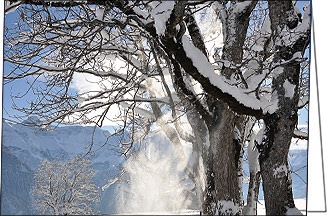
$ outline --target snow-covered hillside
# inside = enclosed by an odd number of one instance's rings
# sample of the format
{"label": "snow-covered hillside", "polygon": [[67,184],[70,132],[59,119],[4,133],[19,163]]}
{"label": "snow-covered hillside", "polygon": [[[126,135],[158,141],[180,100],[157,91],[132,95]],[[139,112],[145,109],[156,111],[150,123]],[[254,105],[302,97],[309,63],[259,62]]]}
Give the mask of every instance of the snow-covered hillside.
{"label": "snow-covered hillside", "polygon": [[[29,190],[33,184],[33,175],[37,168],[41,160],[46,159],[51,160],[55,159],[60,160],[68,160],[79,154],[85,154],[92,141],[92,135],[94,127],[71,126],[59,127],[51,131],[41,131],[31,127],[3,122],[2,129],[2,185],[1,214],[36,214],[31,206],[31,198],[29,194]],[[97,128],[94,135],[93,148],[94,152],[89,157],[92,159],[94,168],[96,173],[95,182],[100,188],[107,183],[108,179],[115,177],[120,171],[120,167],[124,160],[117,145],[119,141],[117,137],[108,138],[109,132]],[[102,201],[99,207],[102,212],[113,213],[115,203],[113,198],[114,188],[110,187],[101,194]],[[104,147],[98,150],[100,146],[106,144]]]}
{"label": "snow-covered hillside", "polygon": [[[98,128],[95,132],[94,137],[93,150],[97,149],[106,142],[105,146],[90,156],[96,172],[95,182],[99,187],[101,195],[101,202],[98,208],[102,214],[130,213],[139,212],[152,212],[152,209],[160,211],[168,210],[168,204],[174,212],[173,203],[183,209],[189,205],[180,203],[178,191],[182,190],[182,185],[190,188],[188,179],[181,183],[181,173],[172,173],[177,159],[174,155],[173,150],[165,144],[169,141],[159,133],[146,141],[145,151],[134,161],[128,160],[127,164],[120,153],[118,136],[108,139],[109,132]],[[67,160],[79,154],[85,154],[92,140],[93,127],[73,126],[59,127],[54,130],[46,131],[41,131],[31,127],[3,122],[2,131],[2,185],[1,214],[36,214],[31,205],[31,199],[29,191],[33,184],[33,175],[42,159],[52,159]],[[307,152],[305,143],[298,142],[297,144],[293,142],[289,157],[292,168],[297,172],[292,174],[293,182],[293,189],[295,198],[306,198]],[[135,181],[128,184],[117,181],[116,177],[120,174],[120,168],[125,164],[126,171],[132,173],[129,180]],[[248,185],[244,184],[244,194],[246,194]],[[248,174],[247,164],[245,164],[245,174]],[[105,187],[110,179],[115,180]],[[262,190],[258,199],[263,199]],[[169,186],[169,182],[171,188],[158,185],[161,184]],[[169,198],[172,202],[164,202]],[[117,210],[117,206],[124,209]],[[301,203],[299,208],[304,209]]]}

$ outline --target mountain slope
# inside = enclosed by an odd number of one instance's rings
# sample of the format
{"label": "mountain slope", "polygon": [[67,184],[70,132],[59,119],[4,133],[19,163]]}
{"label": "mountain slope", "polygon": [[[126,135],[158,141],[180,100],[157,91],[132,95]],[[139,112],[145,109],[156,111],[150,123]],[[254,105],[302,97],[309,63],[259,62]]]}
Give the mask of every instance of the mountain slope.
{"label": "mountain slope", "polygon": [[[2,203],[1,208],[1,215],[18,214],[36,214],[31,207],[31,198],[29,194],[29,190],[33,184],[33,171],[23,162],[13,154],[10,151],[7,146],[2,146],[2,156],[3,166],[1,172],[2,181],[1,200]],[[7,184],[10,183],[10,186]]]}
{"label": "mountain slope", "polygon": [[[40,161],[45,159],[50,160],[67,160],[72,158],[78,154],[85,154],[91,144],[94,127],[70,126],[64,127],[60,127],[52,131],[41,131],[31,127],[3,122],[2,131],[2,177],[1,186],[2,190],[1,207],[1,214],[36,214],[31,205],[31,197],[29,192],[33,184],[33,176],[38,167]],[[112,137],[108,139],[109,132],[98,128],[95,130],[92,153],[89,157],[93,160],[92,164],[95,170],[96,174],[94,181],[100,188],[107,183],[108,179],[114,176],[117,176],[120,171],[120,167],[124,160],[120,153],[120,149],[117,145],[119,141],[117,137]],[[99,207],[103,212],[112,213],[114,208],[113,188],[110,188],[101,193],[102,200]],[[99,149],[104,143],[105,146]]]}

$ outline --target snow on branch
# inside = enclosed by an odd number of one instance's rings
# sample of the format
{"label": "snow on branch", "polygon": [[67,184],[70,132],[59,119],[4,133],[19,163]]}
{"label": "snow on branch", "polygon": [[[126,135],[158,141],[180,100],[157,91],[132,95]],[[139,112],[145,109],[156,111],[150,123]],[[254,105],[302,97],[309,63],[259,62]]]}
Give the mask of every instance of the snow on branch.
{"label": "snow on branch", "polygon": [[277,45],[282,46],[286,46],[286,47],[295,45],[299,40],[305,40],[305,38],[309,40],[309,34],[311,27],[311,14],[310,7],[309,5],[305,7],[305,9],[304,16],[301,24],[296,27],[297,28],[290,29],[286,26],[280,33],[280,36],[276,38],[275,43]]}
{"label": "snow on branch", "polygon": [[232,5],[232,13],[237,14],[239,14],[248,9],[253,3],[252,1],[243,1],[241,2],[237,2]]}
{"label": "snow on branch", "polygon": [[298,106],[299,110],[300,109],[306,106],[309,102],[309,97],[308,96],[304,96],[304,97],[299,99]]}
{"label": "snow on branch", "polygon": [[202,84],[204,88],[211,88],[214,93],[218,98],[223,100],[231,106],[236,112],[245,114],[249,114],[259,118],[262,115],[269,111],[271,106],[276,105],[272,103],[261,101],[254,97],[245,93],[247,91],[244,89],[240,89],[227,83],[225,79],[220,75],[219,75],[214,72],[214,68],[200,50],[195,47],[188,39],[187,37],[182,37],[182,47],[186,56],[191,62],[194,68],[195,72],[191,72],[194,70],[185,70],[188,72],[197,80]]}
{"label": "snow on branch", "polygon": [[166,30],[166,23],[167,21],[170,17],[171,13],[174,8],[175,2],[173,1],[166,1],[159,3],[151,12],[152,17],[153,15],[154,20],[154,24],[156,31],[159,36],[164,34]]}
{"label": "snow on branch", "polygon": [[293,137],[296,138],[301,139],[308,140],[308,133],[306,132],[301,131],[297,129],[295,129],[294,132]]}
{"label": "snow on branch", "polygon": [[8,14],[16,10],[23,2],[21,1],[11,2],[6,0],[5,3],[5,9],[4,7],[5,14]]}

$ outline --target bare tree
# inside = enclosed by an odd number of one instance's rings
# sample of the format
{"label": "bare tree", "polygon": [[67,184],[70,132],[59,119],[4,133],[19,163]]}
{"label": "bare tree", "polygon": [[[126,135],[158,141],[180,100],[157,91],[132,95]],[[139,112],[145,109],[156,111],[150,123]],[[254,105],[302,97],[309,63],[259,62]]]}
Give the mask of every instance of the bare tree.
{"label": "bare tree", "polygon": [[[127,142],[123,142],[126,154],[133,143],[152,131],[155,125],[162,129],[175,146],[176,151],[186,168],[186,172],[196,184],[196,193],[201,201],[204,214],[241,214],[243,203],[241,196],[241,158],[244,141],[248,140],[251,122],[257,119],[264,122],[264,136],[256,146],[259,152],[260,169],[263,180],[267,214],[285,214],[288,208],[294,207],[287,165],[287,156],[291,139],[296,134],[297,110],[308,103],[300,88],[300,66],[305,60],[303,55],[309,43],[310,29],[310,9],[305,7],[304,16],[295,8],[292,1],[258,1],[211,1],[207,2],[175,1],[138,2],[120,1],[89,1],[85,4],[70,1],[54,2],[25,0],[17,10],[21,18],[14,29],[7,27],[5,33],[5,61],[14,65],[14,69],[5,75],[5,82],[31,76],[29,90],[36,94],[35,101],[30,101],[30,107],[16,107],[27,114],[38,114],[46,126],[53,122],[94,123],[101,126],[108,117],[111,107],[117,106],[118,118],[111,117],[112,121],[120,121],[122,128],[118,133],[131,132]],[[86,89],[75,92],[70,91],[76,77],[81,75],[98,85],[96,89]],[[192,163],[187,164],[187,159],[182,150],[182,142],[188,142],[193,144]],[[219,35],[212,38],[207,37],[207,26]],[[213,19],[206,22],[205,12],[210,12]],[[211,43],[217,38],[221,38],[221,44]],[[181,128],[183,122],[189,125],[189,129]],[[34,85],[39,80],[42,85]]]}
{"label": "bare tree", "polygon": [[77,157],[68,162],[57,161],[55,160],[51,161],[45,160],[40,163],[38,170],[35,174],[34,178],[35,184],[31,191],[31,193],[34,198],[34,204],[38,211],[43,214],[64,215],[88,215],[98,213],[93,209],[93,205],[99,202],[99,194],[97,186],[93,182],[93,178],[95,174],[94,170],[90,167],[90,160],[81,157]]}

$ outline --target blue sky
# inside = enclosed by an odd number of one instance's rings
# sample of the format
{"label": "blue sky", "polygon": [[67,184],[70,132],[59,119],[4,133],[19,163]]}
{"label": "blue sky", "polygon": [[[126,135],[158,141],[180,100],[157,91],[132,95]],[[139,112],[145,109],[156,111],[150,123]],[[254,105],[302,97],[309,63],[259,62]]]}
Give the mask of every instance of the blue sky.
{"label": "blue sky", "polygon": [[[3,105],[3,118],[9,118],[8,114],[13,115],[17,114],[19,113],[15,110],[11,108],[12,104],[12,100],[10,96],[12,91],[13,93],[24,92],[25,89],[26,91],[26,81],[24,80],[18,80],[8,84],[4,85],[3,90],[3,101],[2,99]],[[5,25],[10,25],[15,22],[17,16],[18,16],[16,12],[8,13],[5,17]],[[11,66],[7,63],[5,61],[3,65],[4,69],[4,74],[6,74],[11,70]],[[17,102],[21,105],[23,105],[26,103],[23,101]]]}

